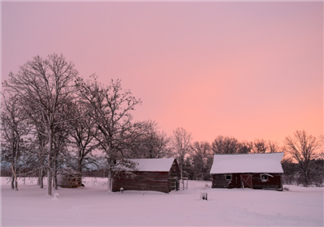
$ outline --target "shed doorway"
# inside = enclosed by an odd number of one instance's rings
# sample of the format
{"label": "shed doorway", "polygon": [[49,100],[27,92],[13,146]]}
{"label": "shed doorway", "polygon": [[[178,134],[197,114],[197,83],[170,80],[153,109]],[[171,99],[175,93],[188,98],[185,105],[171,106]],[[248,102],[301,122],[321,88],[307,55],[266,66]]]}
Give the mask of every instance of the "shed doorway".
{"label": "shed doorway", "polygon": [[242,188],[252,188],[252,175],[250,174],[241,174],[240,176],[241,178]]}

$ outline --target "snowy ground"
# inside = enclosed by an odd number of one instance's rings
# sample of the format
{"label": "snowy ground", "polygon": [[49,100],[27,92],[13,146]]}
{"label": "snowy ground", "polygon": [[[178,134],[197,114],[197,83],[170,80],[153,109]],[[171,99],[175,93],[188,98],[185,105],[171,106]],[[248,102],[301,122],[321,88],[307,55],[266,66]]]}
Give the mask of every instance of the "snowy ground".
{"label": "snowy ground", "polygon": [[[36,180],[30,182],[27,178],[25,186],[20,180],[20,192],[12,190],[6,178],[1,178],[1,226],[323,226],[323,188],[306,188],[295,186],[286,186],[290,190],[281,192],[276,191],[241,189],[210,189],[211,182],[189,181],[189,190],[173,192],[169,194],[154,192],[125,191],[123,194],[119,192],[107,192],[106,179],[96,178],[84,178],[85,188],[69,189],[60,188],[53,193],[59,193],[59,198],[55,198],[45,195],[46,189],[41,189],[35,184]],[[208,192],[208,201],[201,200],[199,195],[203,192]]]}

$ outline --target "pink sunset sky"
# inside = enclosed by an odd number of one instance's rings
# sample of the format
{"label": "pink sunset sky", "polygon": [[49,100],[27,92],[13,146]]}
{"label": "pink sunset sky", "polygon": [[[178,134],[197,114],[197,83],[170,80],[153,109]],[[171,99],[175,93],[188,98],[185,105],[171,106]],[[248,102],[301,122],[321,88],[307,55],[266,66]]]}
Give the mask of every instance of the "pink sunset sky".
{"label": "pink sunset sky", "polygon": [[258,139],[273,140],[282,143],[286,136],[292,136],[295,130],[303,130],[317,137],[323,133],[323,2],[229,2],[103,2],[1,2],[2,36],[2,80],[6,79],[10,71],[16,73],[20,66],[37,55],[44,57],[52,53],[61,53],[70,61],[74,62],[80,76],[87,77],[95,72],[101,81],[108,84],[111,79],[121,78],[123,89],[130,89],[135,96],[143,101],[133,114],[135,120],[155,120],[161,129],[169,135],[178,127],[182,127],[192,134],[194,141],[205,141],[212,142],[218,135],[232,136],[241,141]]}

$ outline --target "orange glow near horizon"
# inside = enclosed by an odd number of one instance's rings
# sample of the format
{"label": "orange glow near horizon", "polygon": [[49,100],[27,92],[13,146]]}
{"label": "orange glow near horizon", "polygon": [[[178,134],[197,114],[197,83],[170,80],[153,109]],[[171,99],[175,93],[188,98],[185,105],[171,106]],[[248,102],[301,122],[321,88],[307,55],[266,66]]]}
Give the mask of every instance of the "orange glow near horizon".
{"label": "orange glow near horizon", "polygon": [[143,101],[133,114],[135,120],[155,120],[161,129],[169,135],[178,127],[182,127],[192,134],[194,141],[206,141],[211,142],[219,135],[232,136],[240,140],[252,141],[256,139],[274,140],[282,144],[286,136],[292,136],[296,130],[303,130],[317,137],[323,133],[323,2],[230,2],[169,2],[165,3],[131,2],[54,2],[50,3],[40,2],[27,3],[23,2],[2,2],[2,80],[6,79],[10,71],[17,72],[18,67],[37,55],[44,57],[51,53],[62,53],[66,58],[74,63],[81,76],[87,77],[95,72],[103,83],[108,83],[113,78],[121,78],[123,89],[130,89],[135,96]]}

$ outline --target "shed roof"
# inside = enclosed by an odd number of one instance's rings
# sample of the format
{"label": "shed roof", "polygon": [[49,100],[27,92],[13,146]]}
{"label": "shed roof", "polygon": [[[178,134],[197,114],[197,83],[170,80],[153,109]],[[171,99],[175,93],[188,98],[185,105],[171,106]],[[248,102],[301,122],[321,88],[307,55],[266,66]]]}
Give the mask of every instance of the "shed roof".
{"label": "shed roof", "polygon": [[157,159],[128,159],[131,161],[135,163],[136,163],[135,171],[150,171],[163,172],[169,172],[175,159],[173,158],[159,158]]}
{"label": "shed roof", "polygon": [[261,153],[263,154],[257,153],[259,154],[233,154],[223,155],[225,154],[214,155],[213,165],[210,171],[211,174],[236,173],[283,173],[281,162],[282,156],[283,158],[283,153]]}

